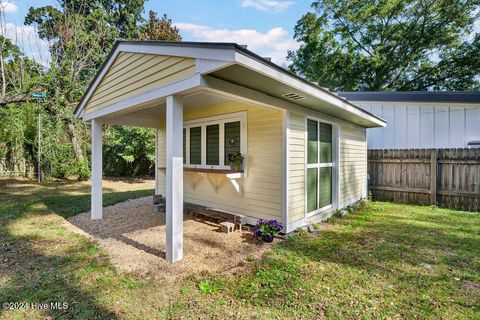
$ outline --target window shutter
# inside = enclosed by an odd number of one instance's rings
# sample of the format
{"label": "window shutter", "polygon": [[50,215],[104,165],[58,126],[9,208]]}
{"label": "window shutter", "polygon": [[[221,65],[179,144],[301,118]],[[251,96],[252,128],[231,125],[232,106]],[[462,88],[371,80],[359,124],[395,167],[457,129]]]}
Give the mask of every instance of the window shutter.
{"label": "window shutter", "polygon": [[216,125],[208,125],[206,128],[207,143],[206,144],[206,159],[207,165],[219,165],[219,124],[214,124]]}
{"label": "window shutter", "polygon": [[224,123],[224,142],[225,146],[224,150],[225,158],[225,164],[228,165],[229,163],[229,155],[235,154],[236,152],[240,152],[240,143],[241,139],[240,128],[240,121]]}
{"label": "window shutter", "polygon": [[190,164],[195,164],[200,165],[201,163],[201,127],[193,127],[191,128],[190,129]]}
{"label": "window shutter", "polygon": [[184,127],[183,132],[183,164],[186,164],[186,130]]}

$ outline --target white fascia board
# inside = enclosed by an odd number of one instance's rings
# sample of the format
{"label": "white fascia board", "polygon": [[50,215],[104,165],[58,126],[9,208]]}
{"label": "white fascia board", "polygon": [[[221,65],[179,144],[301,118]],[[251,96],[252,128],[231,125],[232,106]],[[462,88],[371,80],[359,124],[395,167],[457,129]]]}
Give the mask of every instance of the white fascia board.
{"label": "white fascia board", "polygon": [[230,62],[235,60],[235,50],[231,49],[213,48],[190,47],[178,46],[164,46],[153,43],[151,44],[146,44],[120,43],[117,50],[124,52],[129,52],[147,54],[167,55],[172,56],[195,58],[224,61]]}
{"label": "white fascia board", "polygon": [[201,84],[201,77],[198,73],[193,76],[161,87],[153,89],[135,96],[128,98],[91,112],[86,112],[83,117],[85,121],[112,114],[120,114],[128,109],[130,112],[132,107],[146,104],[167,96],[177,94],[189,90],[199,88]]}
{"label": "white fascia board", "polygon": [[287,74],[274,69],[239,52],[235,52],[235,62],[245,67],[277,80],[296,89],[313,96],[318,99],[351,113],[369,122],[374,126],[379,127],[385,127],[386,123],[383,121],[374,117],[351,105],[346,102],[341,98],[320,90],[314,86],[306,83]]}
{"label": "white fascia board", "polygon": [[128,125],[136,127],[160,128],[160,123],[158,119],[150,117],[148,119],[144,117],[130,116],[127,115],[123,116],[118,116],[111,118],[100,118],[102,123],[106,124],[123,125]]}
{"label": "white fascia board", "polygon": [[234,64],[233,60],[231,61],[214,60],[210,59],[197,58],[195,64],[195,71],[196,73],[205,74],[211,73]]}

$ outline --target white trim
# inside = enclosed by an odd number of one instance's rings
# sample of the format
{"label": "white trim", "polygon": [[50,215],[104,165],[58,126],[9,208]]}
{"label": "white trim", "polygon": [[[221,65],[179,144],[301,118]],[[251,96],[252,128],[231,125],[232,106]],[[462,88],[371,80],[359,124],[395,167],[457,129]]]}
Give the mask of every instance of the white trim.
{"label": "white trim", "polygon": [[200,58],[196,58],[195,65],[195,73],[205,74],[217,71],[217,70],[222,69],[229,66],[233,64],[233,61],[226,62],[217,60]]}
{"label": "white trim", "polygon": [[288,215],[289,211],[289,114],[285,109],[282,113],[282,199],[282,223],[284,227],[284,232],[286,232],[289,219]]}
{"label": "white trim", "polygon": [[223,148],[220,146],[224,146],[225,140],[224,137],[224,126],[220,125],[219,128],[219,155],[220,159],[219,164],[220,167],[224,167],[225,165],[225,158],[224,147]]}
{"label": "white trim", "polygon": [[121,116],[107,117],[109,116],[96,118],[102,121],[102,123],[106,124],[127,125],[137,127],[156,128],[157,130],[160,126],[158,119],[151,117],[144,117],[136,114],[131,116],[125,115]]}
{"label": "white trim", "polygon": [[230,48],[204,48],[200,47],[164,46],[158,43],[151,43],[153,44],[143,43],[138,44],[130,43],[120,43],[117,49],[117,51],[138,53],[147,54],[163,55],[196,58],[225,61],[230,62],[234,61],[234,50]]}
{"label": "white trim", "polygon": [[91,124],[92,135],[91,137],[92,141],[91,146],[91,219],[102,219],[103,215],[103,192],[102,188],[103,170],[103,154],[102,127],[102,123],[98,120],[94,119]]}
{"label": "white trim", "polygon": [[[321,212],[331,209],[335,209],[338,208],[339,202],[339,170],[340,172],[339,163],[339,135],[340,125],[336,122],[318,116],[306,115],[304,120],[305,132],[305,167],[304,171],[305,197],[305,210],[304,212],[306,219],[316,215]],[[332,167],[332,184],[331,188],[332,192],[331,199],[332,197],[332,203],[328,205],[310,212],[308,212],[308,193],[307,172],[309,168],[323,168],[326,167]],[[320,140],[320,123],[330,124],[332,127],[332,163],[322,163],[308,164],[308,120],[312,120],[317,122],[317,139]],[[319,199],[320,188],[317,187],[317,199]],[[320,148],[318,148],[318,161],[320,161]],[[320,170],[318,170],[318,175],[320,174]]]}
{"label": "white trim", "polygon": [[341,151],[340,140],[341,128],[340,124],[337,124],[333,126],[333,137],[334,137],[333,141],[334,153],[333,153],[335,157],[334,165],[336,166],[336,170],[334,170],[335,180],[334,178],[335,182],[334,195],[331,196],[334,197],[335,201],[334,202],[334,209],[338,209],[340,201],[340,149]]}
{"label": "white trim", "polygon": [[[184,122],[184,128],[187,132],[188,138],[186,142],[188,160],[186,162],[185,167],[215,169],[229,169],[230,167],[224,163],[224,157],[225,155],[224,150],[225,146],[224,141],[224,127],[225,123],[240,121],[240,153],[244,156],[243,169],[245,177],[248,171],[247,168],[248,164],[247,157],[248,159],[247,122],[247,112],[245,111],[238,112],[225,114],[208,117],[189,120]],[[214,125],[219,124],[219,165],[210,165],[206,163],[206,127],[210,125]],[[190,164],[190,141],[189,137],[190,133],[190,128],[194,128],[197,127],[201,127],[201,164]]]}
{"label": "white trim", "polygon": [[165,246],[166,250],[166,260],[170,262],[180,261],[183,257],[183,197],[183,150],[182,146],[183,128],[183,102],[181,97],[175,96],[168,96],[166,103],[166,242]]}
{"label": "white trim", "polygon": [[363,196],[359,195],[361,196],[357,196],[344,201],[338,209],[342,209],[346,207],[363,199]]}
{"label": "white trim", "polygon": [[333,204],[331,204],[326,206],[325,206],[314,211],[307,213],[306,218],[310,218],[320,213],[333,208]]}
{"label": "white trim", "polygon": [[368,138],[367,129],[365,129],[365,159],[364,157],[365,165],[365,189],[364,198],[367,199],[368,199]]}
{"label": "white trim", "polygon": [[306,224],[308,224],[323,221],[328,220],[335,212],[335,210],[333,208],[329,210],[325,210],[314,215],[306,219]]}
{"label": "white trim", "polygon": [[[207,143],[206,142],[207,139],[206,134],[206,126],[208,125],[215,124],[213,123],[210,123],[206,124],[201,124],[201,139],[200,144],[201,148],[200,152],[201,156],[201,165],[205,164],[205,166],[208,166],[206,162],[207,158],[206,153],[207,153],[206,148]],[[186,127],[184,123],[184,128],[189,129],[189,127]],[[190,143],[190,140],[189,142],[186,143]]]}
{"label": "white trim", "polygon": [[159,193],[159,177],[158,170],[159,165],[158,156],[159,148],[158,143],[159,137],[158,130],[159,129],[155,130],[155,173],[154,171],[155,177],[155,195],[158,195]]}
{"label": "white trim", "polygon": [[229,113],[212,116],[201,118],[193,119],[185,121],[184,120],[184,125],[200,124],[204,124],[206,122],[211,122],[219,120],[229,120],[242,117],[244,120],[248,111],[241,111],[239,112]]}
{"label": "white trim", "polygon": [[288,224],[286,232],[287,234],[292,232],[296,230],[297,228],[305,226],[308,224],[308,220],[305,218],[298,220]]}

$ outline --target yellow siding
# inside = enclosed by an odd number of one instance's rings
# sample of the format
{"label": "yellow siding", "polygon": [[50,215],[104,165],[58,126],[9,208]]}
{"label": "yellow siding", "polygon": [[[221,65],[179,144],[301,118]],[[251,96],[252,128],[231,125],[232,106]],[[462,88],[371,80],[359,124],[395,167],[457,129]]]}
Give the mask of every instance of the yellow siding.
{"label": "yellow siding", "polygon": [[357,128],[342,126],[340,133],[340,170],[339,174],[340,184],[340,190],[339,199],[340,203],[350,202],[364,196],[366,192],[367,156],[367,152],[366,129],[361,127],[355,127]]}
{"label": "yellow siding", "polygon": [[289,163],[289,184],[288,188],[289,196],[289,208],[288,217],[289,223],[295,222],[305,218],[305,162],[306,156],[305,133],[305,120],[307,115],[339,124],[339,193],[338,197],[340,206],[346,203],[359,199],[365,195],[366,181],[367,153],[366,129],[357,125],[316,112],[305,110],[305,112],[288,112],[288,143],[289,153],[288,157]]}
{"label": "yellow siding", "polygon": [[[218,184],[222,183],[216,194],[206,180],[201,180],[195,189],[191,188],[192,181],[199,178],[198,174],[184,173],[184,201],[231,212],[243,214],[250,217],[282,220],[282,170],[282,112],[276,110],[256,107],[236,102],[227,102],[221,104],[188,110],[184,114],[184,121],[243,111],[247,111],[247,156],[248,174],[243,183],[243,196],[237,193],[231,184],[221,175],[210,175]],[[158,134],[159,167],[165,167],[165,119],[163,119]],[[165,195],[165,171],[160,171],[158,177],[159,192]]]}
{"label": "yellow siding", "polygon": [[134,53],[121,52],[117,57],[97,88],[89,100],[85,108],[87,112],[104,107],[111,104],[147,91],[157,87],[166,85],[190,76],[195,73],[195,60],[190,58]]}

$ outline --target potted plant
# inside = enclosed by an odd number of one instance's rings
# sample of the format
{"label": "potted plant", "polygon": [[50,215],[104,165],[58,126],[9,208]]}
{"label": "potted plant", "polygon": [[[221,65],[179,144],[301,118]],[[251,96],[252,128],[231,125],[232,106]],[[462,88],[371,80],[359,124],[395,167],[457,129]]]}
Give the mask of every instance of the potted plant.
{"label": "potted plant", "polygon": [[240,152],[236,152],[236,153],[228,155],[229,163],[232,169],[239,171],[241,170],[241,166],[244,158]]}
{"label": "potted plant", "polygon": [[257,221],[253,233],[255,239],[268,243],[269,243],[273,241],[275,235],[279,233],[282,229],[283,228],[282,224],[281,224],[275,220],[265,220],[261,219]]}

